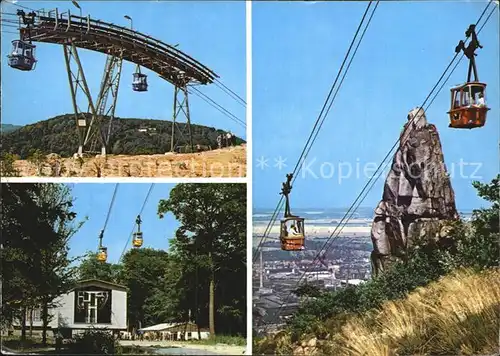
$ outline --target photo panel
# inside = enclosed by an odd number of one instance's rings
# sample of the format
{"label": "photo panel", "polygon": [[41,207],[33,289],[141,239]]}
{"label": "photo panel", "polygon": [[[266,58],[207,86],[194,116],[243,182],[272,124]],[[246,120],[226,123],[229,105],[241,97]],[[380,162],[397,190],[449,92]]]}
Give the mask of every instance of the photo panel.
{"label": "photo panel", "polygon": [[142,1],[20,1],[8,0],[1,3],[2,71],[2,177],[166,177],[171,178],[246,177],[246,87],[245,2],[169,1],[146,2]]}
{"label": "photo panel", "polygon": [[498,348],[497,307],[499,300],[498,250],[499,74],[499,1],[470,2],[353,1],[255,2],[252,8],[252,84],[253,90],[252,135],[252,255],[253,355],[352,355],[494,353]]}
{"label": "photo panel", "polygon": [[183,355],[244,355],[247,342],[246,197],[246,184],[232,183],[116,183],[1,183],[3,217],[1,226],[2,282],[2,352],[15,354],[22,351],[37,349],[59,354],[100,354],[104,349],[109,353]]}

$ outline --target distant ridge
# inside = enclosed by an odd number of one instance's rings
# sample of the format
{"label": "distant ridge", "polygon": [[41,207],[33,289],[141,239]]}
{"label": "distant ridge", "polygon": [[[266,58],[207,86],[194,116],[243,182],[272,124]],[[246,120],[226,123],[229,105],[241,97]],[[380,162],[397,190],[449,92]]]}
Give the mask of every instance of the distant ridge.
{"label": "distant ridge", "polygon": [[1,124],[1,125],[0,129],[2,134],[8,133],[14,131],[23,127],[22,125],[5,124]]}

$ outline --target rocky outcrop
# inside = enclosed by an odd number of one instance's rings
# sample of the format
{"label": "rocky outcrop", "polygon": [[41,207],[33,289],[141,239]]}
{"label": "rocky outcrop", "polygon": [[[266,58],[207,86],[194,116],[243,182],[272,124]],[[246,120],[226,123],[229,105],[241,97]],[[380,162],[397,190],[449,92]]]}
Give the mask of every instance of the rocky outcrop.
{"label": "rocky outcrop", "polygon": [[408,248],[418,239],[438,239],[446,236],[447,221],[458,219],[454,195],[444,161],[442,149],[438,133],[435,126],[428,123],[423,109],[416,108],[410,112],[400,137],[399,147],[394,156],[391,168],[385,182],[383,196],[375,211],[375,217],[372,225],[371,236],[374,248],[371,256],[373,274],[377,275],[385,269],[393,260],[404,259]]}

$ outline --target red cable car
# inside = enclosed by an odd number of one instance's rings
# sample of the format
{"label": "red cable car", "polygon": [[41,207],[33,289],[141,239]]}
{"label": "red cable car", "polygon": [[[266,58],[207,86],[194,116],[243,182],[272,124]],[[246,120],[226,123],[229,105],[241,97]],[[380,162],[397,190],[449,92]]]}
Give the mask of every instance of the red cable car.
{"label": "red cable car", "polygon": [[[469,60],[469,66],[467,82],[464,84],[451,89],[451,104],[449,113],[450,121],[449,128],[468,129],[481,127],[485,125],[488,108],[485,103],[486,84],[479,82],[475,60],[475,50],[482,47],[479,43],[475,30],[475,25],[470,25],[465,35],[472,38],[469,44],[466,48],[463,40],[461,40],[455,50],[457,54],[461,49]],[[471,80],[472,72],[474,75],[474,80]]]}
{"label": "red cable car", "polygon": [[285,196],[285,208],[284,219],[281,220],[280,235],[281,249],[287,251],[300,251],[305,249],[304,218],[299,217],[291,214],[288,195],[290,194],[292,188],[291,185],[292,174],[287,174],[287,182],[283,184],[282,190],[281,194]]}
{"label": "red cable car", "polygon": [[299,217],[289,217],[284,218],[281,222],[281,231],[280,236],[281,246],[282,250],[289,251],[300,251],[305,249],[304,219]]}
{"label": "red cable car", "polygon": [[450,117],[450,123],[449,127],[454,128],[463,128],[470,129],[484,126],[486,121],[487,111],[490,110],[485,104],[485,92],[486,84],[477,82],[469,82],[465,84],[451,89],[451,108],[448,113]]}

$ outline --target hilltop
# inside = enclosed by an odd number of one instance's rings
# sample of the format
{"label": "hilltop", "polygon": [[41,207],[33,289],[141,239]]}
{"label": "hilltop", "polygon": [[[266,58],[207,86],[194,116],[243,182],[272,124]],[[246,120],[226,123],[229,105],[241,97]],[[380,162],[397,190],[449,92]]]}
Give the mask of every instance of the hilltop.
{"label": "hilltop", "polygon": [[6,124],[1,124],[1,126],[0,130],[2,134],[5,134],[21,128],[24,127],[20,125]]}
{"label": "hilltop", "polygon": [[[77,151],[78,141],[73,114],[66,114],[14,129],[9,132],[4,132],[2,139],[2,150],[19,156],[22,160],[28,158],[34,151],[38,150],[45,154],[56,154],[62,157],[71,157]],[[111,138],[108,147],[108,153],[116,155],[132,155],[163,154],[170,151],[170,138],[172,127],[172,121],[129,118],[115,118],[113,121]],[[216,137],[224,131],[211,127],[191,124],[193,144],[213,148],[217,147]],[[179,136],[176,145],[183,146],[187,144],[187,137]],[[236,137],[236,145],[240,145],[246,141]],[[103,122],[106,128],[110,118],[104,117]],[[179,127],[183,130],[185,124],[179,123]],[[15,125],[6,125],[8,130]]]}

